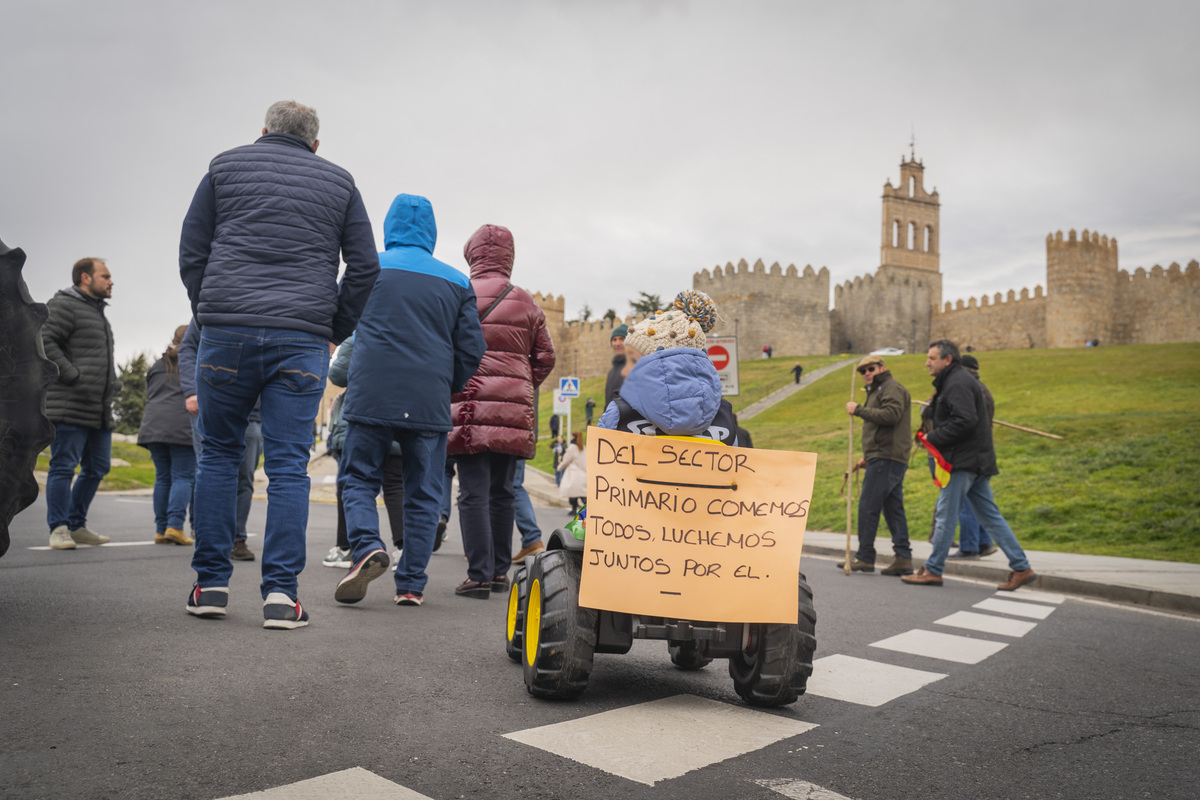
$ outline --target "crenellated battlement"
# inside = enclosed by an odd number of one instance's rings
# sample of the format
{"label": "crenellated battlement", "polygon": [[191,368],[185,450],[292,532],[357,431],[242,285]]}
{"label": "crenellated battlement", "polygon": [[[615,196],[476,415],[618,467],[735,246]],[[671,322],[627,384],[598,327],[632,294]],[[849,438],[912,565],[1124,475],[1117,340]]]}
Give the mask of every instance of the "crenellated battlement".
{"label": "crenellated battlement", "polygon": [[810,265],[806,265],[802,272],[792,263],[785,269],[776,261],[768,269],[760,258],[751,267],[744,258],[735,265],[729,261],[724,268],[720,265],[714,266],[711,271],[703,269],[693,275],[693,287],[712,294],[708,287],[721,291],[736,291],[738,287],[731,285],[731,281],[742,281],[747,288],[758,289],[764,281],[798,281],[811,283],[828,282],[829,274],[826,266],[817,271]]}
{"label": "crenellated battlement", "polygon": [[1076,230],[1070,229],[1065,240],[1062,230],[1047,235],[1046,240],[1048,249],[1052,248],[1069,247],[1073,245],[1089,245],[1098,246],[1105,249],[1111,249],[1115,254],[1118,248],[1117,240],[1114,236],[1111,240],[1107,235],[1102,235],[1097,232],[1090,232],[1086,229],[1082,230],[1081,235],[1077,238]]}
{"label": "crenellated battlement", "polygon": [[1121,283],[1142,280],[1150,280],[1165,277],[1182,278],[1188,280],[1195,280],[1200,279],[1200,263],[1192,259],[1184,270],[1177,262],[1173,262],[1166,270],[1157,264],[1149,270],[1139,266],[1132,274],[1125,270],[1119,270],[1118,279]]}
{"label": "crenellated battlement", "polygon": [[964,301],[960,298],[953,303],[949,301],[945,302],[941,313],[946,314],[954,312],[978,308],[986,308],[1007,305],[1013,305],[1031,301],[1042,302],[1045,296],[1041,285],[1036,285],[1031,296],[1029,288],[1022,288],[1019,294],[1014,290],[1010,290],[1006,293],[996,292],[992,298],[982,295],[977,298],[973,296]]}

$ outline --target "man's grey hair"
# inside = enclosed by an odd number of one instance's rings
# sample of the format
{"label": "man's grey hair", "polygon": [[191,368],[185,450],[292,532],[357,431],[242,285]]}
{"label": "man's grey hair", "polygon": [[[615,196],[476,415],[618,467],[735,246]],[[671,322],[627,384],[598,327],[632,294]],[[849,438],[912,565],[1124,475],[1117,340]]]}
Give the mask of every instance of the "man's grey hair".
{"label": "man's grey hair", "polygon": [[265,115],[265,126],[268,133],[286,133],[299,137],[311,147],[317,141],[319,130],[319,120],[316,110],[293,101],[279,101],[270,106]]}
{"label": "man's grey hair", "polygon": [[929,348],[937,348],[941,359],[951,358],[955,362],[960,361],[960,352],[956,344],[952,341],[948,339],[939,339],[930,343]]}

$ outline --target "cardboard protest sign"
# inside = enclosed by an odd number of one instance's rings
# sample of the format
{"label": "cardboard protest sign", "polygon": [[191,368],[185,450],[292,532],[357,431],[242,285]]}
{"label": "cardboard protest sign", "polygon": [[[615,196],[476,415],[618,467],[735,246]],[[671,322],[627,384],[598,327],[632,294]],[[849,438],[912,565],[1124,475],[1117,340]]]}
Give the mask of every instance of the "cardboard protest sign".
{"label": "cardboard protest sign", "polygon": [[588,432],[588,486],[586,532],[579,603],[585,607],[637,614],[708,621],[795,623],[797,618],[799,562],[815,475],[817,454],[728,447],[716,442],[647,436],[589,427]]}

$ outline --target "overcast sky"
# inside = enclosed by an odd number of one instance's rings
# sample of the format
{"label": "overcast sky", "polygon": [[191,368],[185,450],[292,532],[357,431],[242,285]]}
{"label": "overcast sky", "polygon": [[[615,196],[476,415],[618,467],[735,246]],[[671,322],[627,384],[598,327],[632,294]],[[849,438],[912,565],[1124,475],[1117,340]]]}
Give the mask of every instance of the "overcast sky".
{"label": "overcast sky", "polygon": [[1118,238],[1123,269],[1200,259],[1200,62],[1195,47],[1200,5],[1194,2],[778,2],[173,2],[4,2],[0,26],[5,31],[0,79],[0,239],[27,252],[26,282],[39,301],[69,285],[72,262],[87,254],[106,258],[116,282],[109,311],[121,361],[142,350],[159,353],[191,312],[177,270],[179,227],[196,186],[215,153],[256,139],[269,103],[292,98],[319,110],[321,154],[354,173],[377,231],[396,193],[427,195],[439,222],[438,258],[466,271],[461,246],[480,224],[511,227],[517,247],[514,281],[531,290],[565,295],[568,319],[587,304],[598,317],[611,307],[623,316],[640,290],[667,296],[690,286],[693,272],[740,259],[829,267],[834,284],[873,271],[879,264],[882,186],[898,174],[913,131],[929,187],[941,193],[941,265],[946,300],[1044,284],[1046,233],[1087,228]]}

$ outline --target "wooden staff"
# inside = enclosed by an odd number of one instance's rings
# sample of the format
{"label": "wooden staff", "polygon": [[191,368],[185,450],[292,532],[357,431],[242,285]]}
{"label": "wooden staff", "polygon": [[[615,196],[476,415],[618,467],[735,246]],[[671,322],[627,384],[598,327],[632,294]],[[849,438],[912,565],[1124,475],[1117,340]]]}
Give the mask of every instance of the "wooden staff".
{"label": "wooden staff", "polygon": [[[845,557],[843,569],[845,575],[851,575],[851,538],[852,516],[853,486],[848,479],[846,495],[847,502],[846,511],[846,540]],[[852,475],[856,463],[854,447],[854,417],[850,414],[847,476]],[[850,400],[852,403],[855,399],[857,368],[851,370],[851,383]]]}
{"label": "wooden staff", "polygon": [[[1063,436],[1053,434],[1030,428],[1020,426],[1002,421],[997,419],[992,419],[993,424],[999,425],[1056,440],[1064,440]],[[928,407],[929,403],[919,400],[919,404],[924,407]]]}

